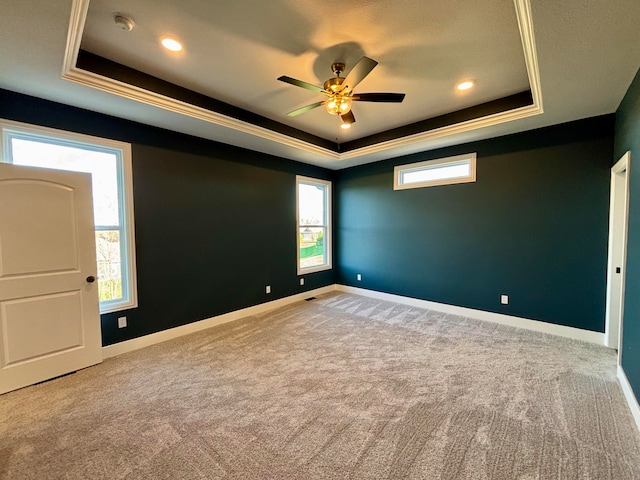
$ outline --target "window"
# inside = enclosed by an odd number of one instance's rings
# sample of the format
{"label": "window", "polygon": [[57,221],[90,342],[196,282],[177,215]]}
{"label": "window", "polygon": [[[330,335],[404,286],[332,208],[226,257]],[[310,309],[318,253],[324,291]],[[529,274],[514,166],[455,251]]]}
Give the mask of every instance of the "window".
{"label": "window", "polygon": [[400,166],[394,167],[394,190],[408,189],[451,184],[472,182],[476,182],[476,153],[468,154]]}
{"label": "window", "polygon": [[130,144],[7,121],[0,121],[2,133],[2,161],[19,165],[92,173],[92,178],[98,281],[101,314],[137,306],[135,270],[131,160]]}
{"label": "window", "polygon": [[296,176],[297,227],[297,271],[299,275],[331,269],[331,182],[300,176]]}

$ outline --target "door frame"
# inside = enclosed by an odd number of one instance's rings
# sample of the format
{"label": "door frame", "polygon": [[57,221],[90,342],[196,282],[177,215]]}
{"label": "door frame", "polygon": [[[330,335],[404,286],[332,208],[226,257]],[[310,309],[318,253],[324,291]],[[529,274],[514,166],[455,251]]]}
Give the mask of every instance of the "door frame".
{"label": "door frame", "polygon": [[[620,347],[622,343],[624,308],[624,301],[626,270],[629,199],[630,164],[631,154],[628,150],[616,163],[611,169],[611,184],[609,222],[608,258],[607,269],[606,307],[605,320],[605,346],[618,349],[618,365],[620,361]],[[620,306],[618,314],[612,310],[612,303],[614,296],[619,297]],[[614,280],[616,275],[620,275],[620,290],[616,292],[614,286]],[[619,261],[616,261],[616,246],[620,246]],[[619,274],[614,270],[620,266],[622,270]]]}

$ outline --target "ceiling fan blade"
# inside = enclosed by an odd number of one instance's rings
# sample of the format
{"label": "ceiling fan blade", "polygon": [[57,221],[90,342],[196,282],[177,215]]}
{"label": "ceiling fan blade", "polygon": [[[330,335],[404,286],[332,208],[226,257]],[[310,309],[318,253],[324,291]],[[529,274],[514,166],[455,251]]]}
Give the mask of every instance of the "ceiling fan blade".
{"label": "ceiling fan blade", "polygon": [[287,115],[290,116],[296,116],[323,105],[324,101],[320,101],[300,108],[288,113]]}
{"label": "ceiling fan blade", "polygon": [[324,92],[323,88],[303,81],[299,80],[286,76],[280,76],[277,80],[287,83],[310,90],[315,92],[320,93]]}
{"label": "ceiling fan blade", "polygon": [[355,123],[355,117],[352,111],[350,109],[350,111],[343,115],[341,115],[341,120],[342,118],[343,123],[350,124]]}
{"label": "ceiling fan blade", "polygon": [[363,93],[361,94],[355,94],[350,97],[353,101],[381,102],[400,103],[404,100],[405,94],[403,93]]}
{"label": "ceiling fan blade", "polygon": [[378,62],[365,56],[361,58],[351,70],[342,83],[344,93],[352,91],[373,69],[378,63]]}

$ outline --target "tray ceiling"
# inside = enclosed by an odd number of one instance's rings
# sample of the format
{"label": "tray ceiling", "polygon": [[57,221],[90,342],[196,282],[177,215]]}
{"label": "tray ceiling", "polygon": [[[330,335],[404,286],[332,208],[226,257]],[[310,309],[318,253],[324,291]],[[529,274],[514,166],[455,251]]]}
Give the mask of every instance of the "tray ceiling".
{"label": "tray ceiling", "polygon": [[[6,89],[308,163],[338,168],[612,112],[616,109],[640,64],[640,42],[636,42],[640,2],[624,0],[618,2],[499,0],[476,2],[404,0],[400,2],[286,0],[229,2],[149,0],[24,0],[20,2],[0,0],[5,19],[0,54],[0,87]],[[339,120],[319,108],[294,118],[285,113],[321,99],[313,92],[276,81],[279,76],[286,75],[318,85],[331,76],[330,64],[342,60],[350,68],[363,54],[380,62],[357,88],[355,92],[402,92],[407,94],[402,104],[353,103],[357,121],[349,131],[339,129]],[[173,55],[161,49],[158,42],[162,35],[176,36],[185,44],[182,54]],[[136,26],[129,32],[119,29],[112,17],[116,11],[132,16]],[[475,79],[477,87],[462,95],[453,88],[461,79]],[[101,59],[101,67],[86,58]]]}

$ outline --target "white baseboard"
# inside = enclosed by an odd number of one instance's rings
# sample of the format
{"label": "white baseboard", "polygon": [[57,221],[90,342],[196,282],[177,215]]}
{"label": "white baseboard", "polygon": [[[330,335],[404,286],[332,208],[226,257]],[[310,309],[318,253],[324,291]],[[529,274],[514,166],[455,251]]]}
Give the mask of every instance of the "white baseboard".
{"label": "white baseboard", "polygon": [[177,327],[158,332],[104,347],[102,349],[103,359],[109,358],[153,345],[229,322],[275,309],[313,296],[335,291],[335,284],[324,287],[304,292],[283,298],[217,316]]}
{"label": "white baseboard", "polygon": [[380,292],[354,287],[342,285],[336,285],[336,290],[340,291],[403,304],[476,319],[535,331],[603,345],[605,344],[605,334],[572,327],[565,326],[513,316],[445,304]]}
{"label": "white baseboard", "polygon": [[640,406],[635,395],[626,375],[621,365],[618,365],[617,370],[617,376],[626,399],[629,407],[636,423],[638,429],[640,432]]}
{"label": "white baseboard", "polygon": [[296,302],[312,296],[331,292],[335,290],[408,305],[472,318],[574,339],[604,345],[605,341],[605,334],[518,317],[450,305],[354,287],[335,284],[268,302],[188,324],[107,346],[102,348],[103,358],[109,358],[176,338],[249,316],[258,314]]}

